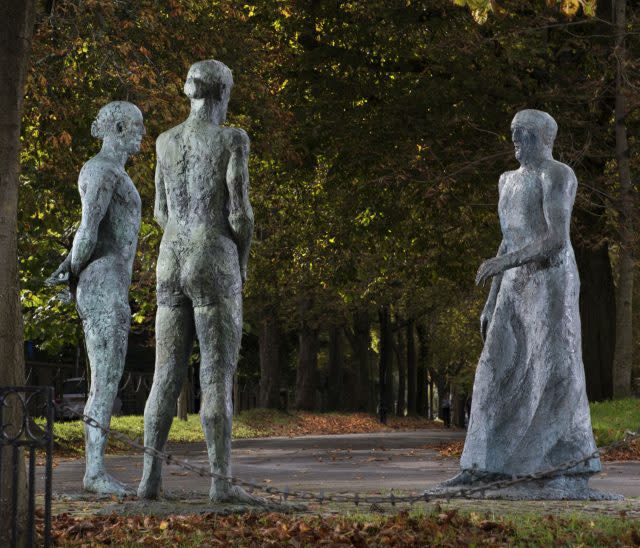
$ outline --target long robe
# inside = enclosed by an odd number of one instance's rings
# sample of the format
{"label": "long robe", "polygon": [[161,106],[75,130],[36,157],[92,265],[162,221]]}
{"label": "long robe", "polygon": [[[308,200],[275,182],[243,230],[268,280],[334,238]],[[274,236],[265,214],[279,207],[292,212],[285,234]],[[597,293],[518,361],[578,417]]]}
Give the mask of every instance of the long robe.
{"label": "long robe", "polygon": [[[461,469],[495,474],[516,475],[543,471],[573,459],[581,459],[595,451],[581,352],[581,332],[579,310],[579,278],[567,224],[566,238],[561,249],[543,261],[532,262],[504,271],[475,377],[469,426],[461,462]],[[501,190],[499,209],[501,225],[508,252],[520,248],[544,236],[547,229],[543,208],[543,192],[539,174],[510,172]],[[601,469],[599,458],[592,458],[585,464],[573,468],[566,473],[595,473]]]}

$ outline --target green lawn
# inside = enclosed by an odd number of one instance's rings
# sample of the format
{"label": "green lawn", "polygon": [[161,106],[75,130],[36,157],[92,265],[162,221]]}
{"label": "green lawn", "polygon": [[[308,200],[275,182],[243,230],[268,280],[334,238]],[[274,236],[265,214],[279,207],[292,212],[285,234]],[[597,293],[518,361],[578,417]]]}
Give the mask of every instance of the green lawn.
{"label": "green lawn", "polygon": [[591,411],[592,425],[598,446],[606,445],[623,437],[626,431],[640,432],[640,399],[634,399],[630,398],[621,400],[601,402],[591,404]]}
{"label": "green lawn", "polygon": [[[234,439],[257,437],[267,437],[277,435],[299,435],[303,433],[313,433],[313,422],[315,417],[320,428],[317,433],[327,433],[320,426],[328,421],[344,424],[344,433],[348,432],[351,425],[358,423],[350,418],[357,416],[337,413],[321,414],[290,414],[273,410],[261,409],[247,410],[234,417],[233,434]],[[616,401],[591,404],[592,423],[598,446],[604,445],[623,437],[626,430],[636,431],[640,430],[640,399],[626,399]],[[55,433],[59,447],[69,453],[80,453],[83,449],[83,436],[81,424],[77,421],[55,423]],[[174,419],[169,438],[170,443],[202,442],[203,436],[198,415],[190,415],[186,422]],[[143,439],[143,417],[138,415],[113,417],[111,425],[112,429],[123,433],[133,438]],[[364,417],[358,414],[359,423],[364,422],[370,427],[376,420],[372,417]],[[110,440],[110,450],[121,450],[125,448],[119,441]],[[304,429],[300,428],[304,421]]]}
{"label": "green lawn", "polygon": [[[242,413],[234,418],[233,427],[233,438],[237,439],[244,438],[263,437],[273,435],[274,427],[278,426],[286,428],[287,424],[296,422],[296,417],[282,412],[264,409],[255,409]],[[78,421],[57,421],[54,426],[54,432],[58,446],[67,452],[74,453],[83,451],[83,435],[82,424]],[[170,432],[169,443],[183,443],[204,441],[199,415],[194,414],[189,416],[187,421],[174,419]],[[139,415],[113,417],[111,423],[112,430],[120,432],[134,439],[143,440],[143,417]],[[110,449],[119,450],[127,448],[120,441],[110,439],[109,444]]]}

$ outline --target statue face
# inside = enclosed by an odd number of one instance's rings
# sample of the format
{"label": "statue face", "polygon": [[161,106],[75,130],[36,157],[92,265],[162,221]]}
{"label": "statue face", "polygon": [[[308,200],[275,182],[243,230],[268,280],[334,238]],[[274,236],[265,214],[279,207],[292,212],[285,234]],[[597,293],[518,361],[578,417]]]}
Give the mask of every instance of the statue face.
{"label": "statue face", "polygon": [[101,108],[96,119],[93,123],[91,129],[92,135],[96,138],[101,139],[111,147],[129,154],[139,152],[142,138],[146,134],[141,111],[133,104],[126,101],[114,101]]}
{"label": "statue face", "polygon": [[92,126],[92,136],[101,139],[117,150],[130,154],[139,152],[142,138],[146,133],[141,112],[134,104],[124,101],[115,101],[104,106],[100,111]]}
{"label": "statue face", "polygon": [[146,133],[143,121],[142,115],[139,111],[134,113],[124,121],[116,123],[116,131],[123,149],[130,153],[136,153],[140,150],[142,138]]}
{"label": "statue face", "polygon": [[203,76],[198,69],[192,69],[189,71],[184,87],[184,94],[191,98],[204,98],[206,95],[206,89],[207,87],[205,82]]}
{"label": "statue face", "polygon": [[520,162],[524,163],[539,156],[541,145],[541,141],[536,131],[528,127],[516,124],[512,125],[512,139],[514,146],[516,159]]}

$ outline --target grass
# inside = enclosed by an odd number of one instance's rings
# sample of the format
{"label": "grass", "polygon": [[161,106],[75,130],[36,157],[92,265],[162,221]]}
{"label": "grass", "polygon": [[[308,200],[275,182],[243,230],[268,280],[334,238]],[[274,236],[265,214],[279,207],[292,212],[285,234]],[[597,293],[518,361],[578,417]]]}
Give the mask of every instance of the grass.
{"label": "grass", "polygon": [[[273,410],[261,409],[255,409],[242,413],[234,419],[232,435],[234,439],[274,436],[273,431],[276,426],[284,427],[295,422],[295,416]],[[83,424],[79,421],[59,421],[54,424],[54,432],[57,444],[63,451],[71,454],[83,452]],[[174,419],[169,436],[169,443],[182,443],[199,442],[204,440],[199,414],[188,415],[188,421]],[[139,415],[112,417],[111,424],[112,430],[120,432],[133,439],[143,440],[144,430],[143,417]],[[110,439],[108,450],[115,451],[123,450],[127,447],[117,440]]]}
{"label": "grass", "polygon": [[592,425],[597,445],[599,446],[606,445],[623,437],[626,431],[640,432],[640,399],[629,398],[620,400],[591,403],[591,413]]}
{"label": "grass", "polygon": [[636,545],[640,540],[640,531],[637,520],[625,519],[609,516],[586,516],[579,514],[556,516],[550,515],[528,514],[530,515],[506,516],[498,519],[512,528],[513,533],[510,541],[516,545],[537,545],[544,546],[577,545],[597,546],[612,545]]}

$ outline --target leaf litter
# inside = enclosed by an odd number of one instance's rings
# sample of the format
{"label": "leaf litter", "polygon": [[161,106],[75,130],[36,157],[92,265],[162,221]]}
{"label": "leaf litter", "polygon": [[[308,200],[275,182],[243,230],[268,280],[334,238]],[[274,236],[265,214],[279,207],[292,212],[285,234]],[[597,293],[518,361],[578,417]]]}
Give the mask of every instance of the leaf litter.
{"label": "leaf litter", "polygon": [[340,546],[367,547],[400,546],[468,546],[472,545],[495,546],[510,546],[515,541],[535,544],[551,535],[561,544],[584,543],[602,545],[614,544],[629,546],[640,544],[638,525],[632,520],[619,519],[620,528],[614,530],[586,527],[574,519],[543,516],[536,518],[536,528],[527,528],[509,518],[437,508],[434,513],[421,515],[404,511],[391,515],[305,516],[274,513],[220,516],[215,514],[195,515],[178,515],[164,518],[149,516],[119,516],[114,514],[107,516],[77,517],[65,512],[54,517],[52,533],[55,545],[66,546],[128,545],[221,547],[226,546]]}

